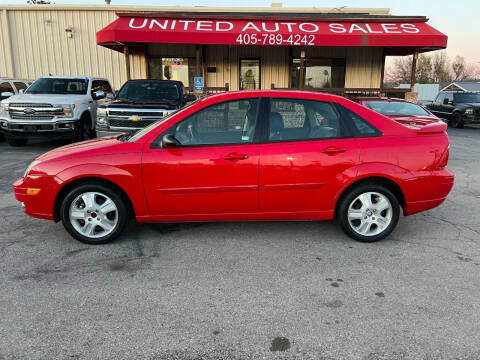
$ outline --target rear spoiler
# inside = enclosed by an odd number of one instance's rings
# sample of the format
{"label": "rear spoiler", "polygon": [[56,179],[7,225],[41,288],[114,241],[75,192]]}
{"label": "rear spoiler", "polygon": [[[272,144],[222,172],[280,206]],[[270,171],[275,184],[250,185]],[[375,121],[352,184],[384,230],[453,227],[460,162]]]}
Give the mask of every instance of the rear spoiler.
{"label": "rear spoiler", "polygon": [[442,133],[446,132],[447,128],[447,124],[439,121],[439,122],[432,123],[424,126],[416,131],[420,135],[426,135]]}

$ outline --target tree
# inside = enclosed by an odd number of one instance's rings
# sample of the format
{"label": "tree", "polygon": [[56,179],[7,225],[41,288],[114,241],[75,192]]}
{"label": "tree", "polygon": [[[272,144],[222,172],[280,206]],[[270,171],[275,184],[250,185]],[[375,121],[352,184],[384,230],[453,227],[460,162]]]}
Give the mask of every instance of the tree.
{"label": "tree", "polygon": [[447,55],[445,51],[441,51],[435,53],[432,57],[432,71],[433,69],[432,77],[432,82],[436,83],[441,82],[448,82],[452,80],[452,76],[450,75],[449,66],[449,60]]}
{"label": "tree", "polygon": [[455,60],[453,61],[451,66],[452,70],[453,80],[457,81],[459,80],[463,80],[465,79],[466,71],[466,67],[465,60],[464,58],[460,56],[456,56]]}
{"label": "tree", "polygon": [[419,83],[431,83],[432,81],[432,61],[429,55],[421,54],[418,59],[417,63],[416,74],[416,82]]}

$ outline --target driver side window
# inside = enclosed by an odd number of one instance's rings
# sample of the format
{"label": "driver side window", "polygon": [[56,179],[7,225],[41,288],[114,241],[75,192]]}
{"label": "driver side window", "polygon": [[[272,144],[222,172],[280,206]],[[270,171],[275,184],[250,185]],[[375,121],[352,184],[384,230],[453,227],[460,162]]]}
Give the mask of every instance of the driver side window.
{"label": "driver side window", "polygon": [[252,143],[254,135],[260,100],[256,98],[232,101],[216,104],[202,110],[190,116],[176,125],[173,134],[180,144],[186,146],[233,144],[237,144]]}

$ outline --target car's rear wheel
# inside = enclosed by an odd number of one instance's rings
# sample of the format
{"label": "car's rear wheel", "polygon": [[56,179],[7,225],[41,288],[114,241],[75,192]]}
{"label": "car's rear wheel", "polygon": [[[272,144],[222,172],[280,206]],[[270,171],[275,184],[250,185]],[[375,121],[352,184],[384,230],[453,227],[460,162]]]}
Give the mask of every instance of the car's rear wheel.
{"label": "car's rear wheel", "polygon": [[459,113],[454,113],[451,122],[451,126],[454,128],[463,128],[464,124],[464,122],[461,114]]}
{"label": "car's rear wheel", "polygon": [[117,238],[123,231],[128,221],[128,209],[121,195],[111,188],[102,184],[91,183],[81,185],[71,190],[63,200],[60,211],[62,222],[65,228],[73,237],[82,242],[89,244],[103,244],[111,242]]}
{"label": "car's rear wheel", "polygon": [[27,139],[23,139],[7,138],[7,141],[10,146],[19,147],[24,146],[26,145],[28,140]]}
{"label": "car's rear wheel", "polygon": [[400,208],[398,201],[394,194],[384,186],[377,184],[364,184],[353,188],[341,198],[337,213],[337,218],[344,232],[349,236],[355,240],[363,242],[373,242],[381,240],[387,237],[395,228],[399,220]]}

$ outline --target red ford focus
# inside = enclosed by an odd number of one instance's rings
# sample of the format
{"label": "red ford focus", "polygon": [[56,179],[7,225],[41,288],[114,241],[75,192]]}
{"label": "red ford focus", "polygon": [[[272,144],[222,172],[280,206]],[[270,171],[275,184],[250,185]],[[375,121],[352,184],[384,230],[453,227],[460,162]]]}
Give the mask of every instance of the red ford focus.
{"label": "red ford focus", "polygon": [[444,123],[436,122],[427,125],[399,123],[358,104],[337,96],[315,93],[291,91],[247,91],[213,95],[198,101],[172,115],[134,134],[92,140],[55,149],[37,158],[13,185],[16,198],[23,203],[28,215],[62,222],[69,233],[78,240],[91,244],[107,243],[118,237],[131,217],[140,222],[243,221],[256,220],[324,220],[336,218],[345,232],[354,239],[367,242],[383,239],[393,231],[399,219],[400,210],[409,215],[436,207],[444,201],[453,186],[454,176],[448,169],[449,141]]}

